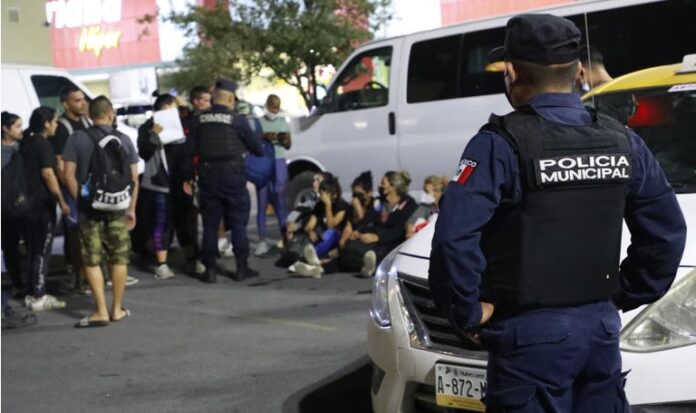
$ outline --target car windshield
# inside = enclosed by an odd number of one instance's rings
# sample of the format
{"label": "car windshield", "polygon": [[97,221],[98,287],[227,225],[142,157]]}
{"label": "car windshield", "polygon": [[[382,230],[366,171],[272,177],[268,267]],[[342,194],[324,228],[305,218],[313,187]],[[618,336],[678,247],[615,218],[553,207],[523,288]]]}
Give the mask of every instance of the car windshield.
{"label": "car windshield", "polygon": [[676,85],[669,87],[599,95],[595,97],[595,106],[601,110],[606,110],[621,114],[628,124],[647,144],[662,167],[668,179],[677,193],[696,193],[696,89],[691,85]]}

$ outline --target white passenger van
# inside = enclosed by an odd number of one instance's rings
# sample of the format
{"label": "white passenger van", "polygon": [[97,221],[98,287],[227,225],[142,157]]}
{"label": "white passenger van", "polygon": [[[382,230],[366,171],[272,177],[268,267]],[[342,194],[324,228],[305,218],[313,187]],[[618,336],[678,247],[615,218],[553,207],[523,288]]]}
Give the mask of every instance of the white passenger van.
{"label": "white passenger van", "polygon": [[[420,187],[425,177],[431,174],[452,175],[467,142],[487,120],[490,113],[506,114],[511,109],[503,94],[503,80],[500,72],[487,71],[487,54],[494,47],[503,45],[505,25],[510,15],[466,23],[373,42],[361,46],[342,64],[323,98],[307,117],[297,119],[293,124],[293,147],[288,154],[290,178],[289,193],[291,203],[311,188],[313,171],[330,171],[340,178],[345,188],[362,171],[371,170],[376,180],[387,170],[405,169],[412,173],[413,188]],[[577,24],[590,42],[604,54],[606,65],[614,76],[646,67],[674,62],[692,51],[696,37],[693,17],[696,13],[696,2],[689,0],[589,0],[544,10],[550,13],[566,16]]]}
{"label": "white passenger van", "polygon": [[[33,110],[40,106],[48,106],[54,108],[59,115],[64,111],[60,102],[59,93],[63,87],[72,85],[78,87],[88,99],[95,98],[94,94],[83,84],[68,72],[63,69],[53,67],[12,64],[3,63],[1,67],[1,91],[1,104],[2,110],[17,114],[22,118],[25,128],[28,124],[29,118]],[[137,130],[120,122],[117,129],[129,136],[137,149]],[[142,173],[144,165],[142,159],[139,163],[139,169]]]}

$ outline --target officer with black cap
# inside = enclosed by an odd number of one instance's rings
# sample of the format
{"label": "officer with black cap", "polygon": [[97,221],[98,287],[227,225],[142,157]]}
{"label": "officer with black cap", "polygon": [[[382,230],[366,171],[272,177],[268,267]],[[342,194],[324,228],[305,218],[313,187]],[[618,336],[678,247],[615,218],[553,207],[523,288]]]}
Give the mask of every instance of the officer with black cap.
{"label": "officer with black cap", "polygon": [[[627,311],[661,298],[673,282],[685,244],[686,226],[674,193],[661,169],[641,138],[607,115],[588,111],[572,88],[580,73],[579,52],[581,33],[570,20],[546,14],[524,14],[508,20],[504,46],[491,52],[492,61],[504,60],[506,95],[515,110],[506,116],[493,116],[465,148],[457,171],[442,198],[431,251],[429,284],[438,308],[458,327],[463,337],[479,342],[489,351],[487,394],[484,399],[488,412],[627,412],[619,346],[620,310]],[[632,235],[626,258],[620,263],[621,232],[624,219]]]}
{"label": "officer with black cap", "polygon": [[215,283],[217,269],[216,260],[218,253],[218,230],[220,221],[223,217],[230,229],[237,270],[232,277],[237,281],[256,276],[258,272],[248,267],[249,245],[246,229],[250,214],[250,199],[246,185],[246,177],[244,169],[244,155],[248,150],[257,155],[262,155],[262,143],[250,129],[245,118],[234,113],[236,85],[233,81],[222,79],[216,83],[214,94],[214,103],[210,110],[199,114],[192,119],[190,127],[190,134],[193,147],[193,158],[198,160],[201,212],[203,224],[202,260],[206,268],[202,280],[209,283]]}

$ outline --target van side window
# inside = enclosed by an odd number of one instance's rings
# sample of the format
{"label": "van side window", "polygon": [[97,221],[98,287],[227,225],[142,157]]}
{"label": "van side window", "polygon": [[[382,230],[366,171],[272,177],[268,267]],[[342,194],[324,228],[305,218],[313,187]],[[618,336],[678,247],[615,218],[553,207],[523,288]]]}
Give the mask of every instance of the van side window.
{"label": "van side window", "polygon": [[489,64],[487,60],[488,53],[494,48],[503,44],[505,36],[504,28],[497,28],[477,32],[465,33],[460,66],[460,86],[459,97],[466,97],[495,94],[504,93],[503,67],[499,64]]}
{"label": "van side window", "polygon": [[412,45],[409,58],[407,92],[407,103],[415,103],[450,99],[458,97],[459,56],[462,40],[462,35],[456,35],[417,42]]}
{"label": "van side window", "polygon": [[[60,92],[63,87],[71,85],[75,86],[73,82],[66,78],[61,76],[49,75],[31,75],[31,81],[38,96],[39,100],[41,106],[46,106],[54,108],[58,114],[63,113],[63,106],[61,105],[59,96]],[[86,98],[88,96],[85,92]]]}
{"label": "van side window", "polygon": [[328,112],[339,112],[384,106],[388,104],[391,66],[392,47],[384,47],[365,52],[355,57],[336,78],[334,83],[326,98],[322,102],[323,108]]}

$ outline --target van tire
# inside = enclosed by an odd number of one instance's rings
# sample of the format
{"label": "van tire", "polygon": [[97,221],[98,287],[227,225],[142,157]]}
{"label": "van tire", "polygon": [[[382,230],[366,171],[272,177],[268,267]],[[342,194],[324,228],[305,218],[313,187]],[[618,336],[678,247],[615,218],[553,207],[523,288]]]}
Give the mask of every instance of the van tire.
{"label": "van tire", "polygon": [[295,208],[299,203],[302,197],[312,191],[313,179],[315,172],[311,171],[305,171],[298,174],[292,178],[288,185],[288,209],[291,210]]}

